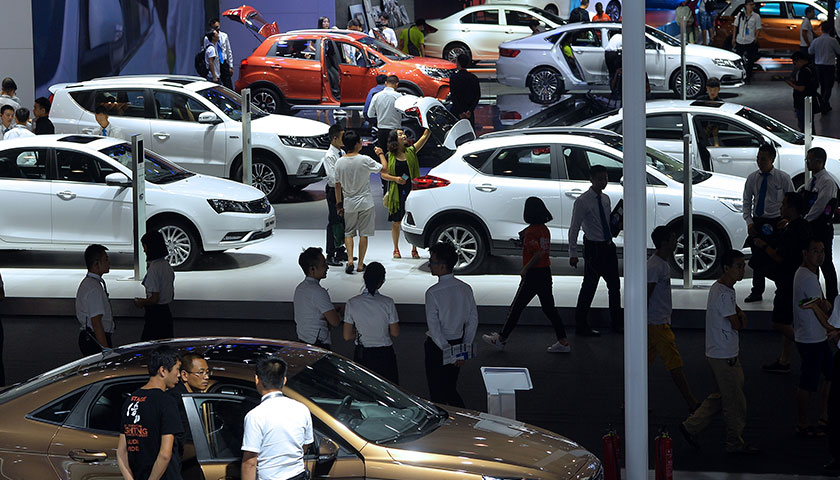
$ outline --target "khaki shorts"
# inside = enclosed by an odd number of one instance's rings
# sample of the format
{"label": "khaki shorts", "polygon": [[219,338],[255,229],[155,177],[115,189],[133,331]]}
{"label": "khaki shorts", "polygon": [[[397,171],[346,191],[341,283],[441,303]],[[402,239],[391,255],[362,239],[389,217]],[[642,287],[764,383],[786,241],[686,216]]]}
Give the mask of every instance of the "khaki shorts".
{"label": "khaki shorts", "polygon": [[345,230],[345,237],[354,237],[358,234],[361,237],[369,237],[374,235],[375,221],[375,207],[368,208],[370,209],[357,212],[344,212]]}
{"label": "khaki shorts", "polygon": [[648,324],[648,358],[649,364],[654,362],[658,354],[663,359],[666,369],[670,371],[683,366],[683,361],[675,343],[675,338],[672,330],[669,324],[653,325]]}

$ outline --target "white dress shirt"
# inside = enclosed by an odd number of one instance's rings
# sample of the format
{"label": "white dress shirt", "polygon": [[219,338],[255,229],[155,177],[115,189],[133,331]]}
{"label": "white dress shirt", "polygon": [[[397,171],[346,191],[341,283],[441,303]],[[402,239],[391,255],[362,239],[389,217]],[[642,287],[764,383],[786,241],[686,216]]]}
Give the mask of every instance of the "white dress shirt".
{"label": "white dress shirt", "polygon": [[113,319],[110,302],[104,280],[101,276],[88,272],[80,284],[77,291],[75,302],[76,317],[80,325],[80,331],[88,328],[92,329],[91,318],[102,315],[102,323],[105,333],[113,333],[115,325]]}
{"label": "white dress shirt", "polygon": [[[776,168],[772,168],[767,174],[767,186],[764,203],[764,211],[760,218],[777,218],[781,217],[781,206],[783,197],[786,192],[794,191],[794,187],[790,176],[786,173]],[[754,222],[753,217],[758,203],[758,199],[763,178],[760,170],[756,170],[747,177],[744,188],[743,197],[743,216],[748,226]]]}
{"label": "white dress shirt", "polygon": [[622,34],[618,33],[610,37],[607,47],[604,49],[607,51],[622,51]]}
{"label": "white dress shirt", "polygon": [[374,207],[373,199],[370,184],[370,174],[382,172],[382,165],[368,156],[358,154],[350,156],[342,156],[336,164],[335,181],[341,185],[343,207],[346,212],[362,212]]}
{"label": "white dress shirt", "polygon": [[395,108],[394,103],[402,94],[390,87],[386,87],[381,91],[373,96],[367,115],[372,118],[377,118],[377,126],[381,129],[399,129],[402,125],[402,113]]}
{"label": "white dress shirt", "polygon": [[800,301],[812,298],[824,298],[819,276],[804,266],[800,266],[796,271],[793,282],[793,323],[795,342],[800,343],[819,343],[827,339],[827,332],[811,309],[804,309],[799,306]]}
{"label": "white dress shirt", "polygon": [[7,95],[0,95],[0,108],[4,105],[9,105],[13,107],[17,111],[21,107],[19,99],[16,97],[13,98]]}
{"label": "white dress shirt", "polygon": [[463,344],[473,344],[478,323],[478,315],[472,288],[464,282],[455,278],[453,274],[439,276],[438,282],[427,290],[425,296],[425,307],[428,329],[427,334],[439,348],[443,349],[449,346],[449,340],[455,340],[463,338]]}
{"label": "white dress shirt", "polygon": [[304,457],[304,446],[314,442],[311,413],[306,406],[277,392],[273,392],[263,396],[260,404],[246,414],[244,422],[244,429],[241,450],[257,454],[257,479],[262,480],[283,480],[296,476],[305,470]]}
{"label": "white dress shirt", "polygon": [[707,304],[705,319],[705,353],[708,358],[729,359],[739,356],[739,331],[733,328],[729,317],[737,313],[734,289],[716,281],[710,289]]}
{"label": "white dress shirt", "polygon": [[321,286],[319,281],[311,277],[306,277],[295,289],[293,300],[294,319],[296,324],[296,332],[299,340],[313,345],[318,341],[327,344],[331,344],[331,338],[328,324],[324,314],[335,309],[327,291]]}
{"label": "white dress shirt", "polygon": [[[569,230],[569,253],[570,257],[577,257],[577,243],[579,232],[582,226],[585,239],[591,241],[611,241],[611,238],[605,238],[597,202],[599,194],[590,188],[576,199],[574,203],[571,222]],[[604,211],[605,216],[608,222],[611,212],[610,199],[608,195],[602,192],[600,196]]]}
{"label": "white dress shirt", "polygon": [[[831,199],[837,197],[837,186],[827,171],[824,169],[814,174],[806,190],[818,192],[817,198],[807,214],[805,216],[805,220],[811,222],[823,215],[827,204]],[[810,185],[813,184],[813,189]]]}
{"label": "white dress shirt", "polygon": [[390,334],[389,325],[398,323],[399,321],[395,304],[392,298],[378,293],[372,296],[366,289],[363,293],[348,300],[345,309],[344,322],[355,326],[361,345],[367,348],[392,346],[392,342]]}
{"label": "white dress shirt", "polygon": [[[228,67],[232,67],[233,63],[233,57],[232,50],[230,44],[228,35],[224,32],[220,31],[218,43],[220,44],[220,50],[221,56],[224,60],[225,65]],[[209,39],[208,41],[205,35],[204,38],[204,48],[210,45]]]}
{"label": "white dress shirt", "polygon": [[819,65],[834,66],[836,63],[836,56],[840,54],[840,44],[837,39],[827,34],[823,34],[813,40],[813,41],[808,49],[809,54],[814,56],[814,64]]}
{"label": "white dress shirt", "polygon": [[328,149],[323,160],[328,186],[333,187],[335,186],[335,171],[337,160],[344,155],[344,152],[331,144]]}
{"label": "white dress shirt", "polygon": [[4,133],[2,138],[5,140],[9,140],[18,138],[32,137],[36,135],[25,125],[17,124],[8,131]]}
{"label": "white dress shirt", "polygon": [[128,139],[122,129],[113,124],[109,122],[108,126],[104,128],[100,127],[94,131],[94,135],[103,136],[124,140],[128,140]]}
{"label": "white dress shirt", "polygon": [[161,258],[151,261],[147,268],[147,272],[142,282],[145,288],[147,298],[153,293],[159,293],[159,298],[158,305],[165,305],[171,303],[174,299],[174,286],[175,274],[173,269],[169,263],[165,258]]}
{"label": "white dress shirt", "polygon": [[736,39],[736,43],[744,45],[754,43],[757,38],[758,32],[762,27],[761,19],[758,13],[753,12],[748,19],[743,11],[736,16],[734,23],[737,32]]}

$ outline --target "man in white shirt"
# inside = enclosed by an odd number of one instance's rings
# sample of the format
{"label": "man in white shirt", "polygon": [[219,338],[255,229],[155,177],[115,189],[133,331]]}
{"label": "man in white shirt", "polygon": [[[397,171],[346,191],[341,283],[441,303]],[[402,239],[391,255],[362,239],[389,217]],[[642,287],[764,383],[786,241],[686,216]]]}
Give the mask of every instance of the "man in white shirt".
{"label": "man in white shirt", "polygon": [[819,391],[819,419],[824,429],[828,415],[828,402],[829,384],[833,365],[831,348],[827,339],[827,333],[836,329],[827,322],[833,304],[824,298],[817,271],[825,258],[825,248],[819,239],[811,239],[802,247],[803,263],[794,276],[794,292],[793,301],[794,315],[793,320],[795,343],[801,360],[800,379],[796,394],[797,414],[796,432],[800,436],[809,437],[816,436],[818,427],[809,426],[808,412],[812,395]]}
{"label": "man in white shirt", "polygon": [[622,38],[620,31],[617,31],[610,36],[608,44],[605,50],[605,63],[608,70],[609,79],[611,82],[615,75],[616,71],[621,68]]}
{"label": "man in white shirt", "polygon": [[369,36],[376,38],[394,47],[398,47],[398,39],[394,30],[388,26],[389,24],[389,14],[382,12],[379,16],[376,26],[369,31]]}
{"label": "man in white shirt", "polygon": [[820,85],[820,92],[823,102],[823,108],[821,113],[825,114],[831,110],[830,99],[834,82],[834,75],[837,56],[840,55],[840,44],[836,38],[830,33],[831,23],[827,21],[821,23],[822,34],[811,42],[808,52],[813,57]]}
{"label": "man in white shirt", "polygon": [[837,186],[832,177],[825,169],[825,165],[827,157],[826,151],[820,147],[813,147],[806,153],[806,166],[813,175],[804,193],[811,206],[808,212],[805,216],[805,220],[809,222],[813,236],[822,241],[825,248],[825,259],[820,268],[824,277],[826,292],[826,299],[832,303],[838,294],[837,276],[832,257],[832,253],[834,234],[834,228],[829,218],[825,213],[836,202],[832,201],[837,197]]}
{"label": "man in white shirt", "polygon": [[107,108],[103,105],[98,105],[95,109],[95,119],[99,126],[97,130],[94,131],[94,135],[115,138],[123,140],[128,140],[122,129],[114,125],[110,122]]}
{"label": "man in white shirt", "polygon": [[17,86],[15,81],[9,77],[5,77],[0,84],[0,106],[9,105],[16,111],[21,106],[19,98],[16,95]]}
{"label": "man in white shirt", "polygon": [[303,458],[305,451],[314,441],[311,414],[305,405],[282,394],[282,389],[286,382],[287,364],[279,358],[264,357],[257,360],[255,382],[257,390],[261,397],[261,403],[246,414],[244,422],[241,475],[241,480],[305,480],[309,478]]}
{"label": "man in white shirt", "polygon": [[473,345],[478,323],[477,309],[472,289],[469,285],[454,277],[453,270],[458,261],[458,254],[452,243],[437,243],[430,248],[430,259],[429,264],[432,275],[438,276],[438,282],[427,290],[425,296],[425,309],[428,328],[426,340],[424,344],[426,375],[431,401],[463,408],[465,405],[457,390],[457,378],[466,359],[460,358],[449,364],[444,364],[444,350],[454,345]]}
{"label": "man in white shirt", "polygon": [[0,108],[0,139],[6,139],[5,135],[11,131],[14,127],[14,123],[15,111],[14,107],[10,105],[2,105]]}
{"label": "man in white shirt", "polygon": [[800,49],[803,53],[808,54],[808,49],[814,39],[814,35],[813,26],[811,22],[816,16],[815,8],[812,5],[805,8],[805,14],[800,27]]}
{"label": "man in white shirt", "polygon": [[32,137],[36,135],[30,130],[28,124],[30,111],[24,107],[16,109],[15,114],[16,122],[13,128],[4,133],[3,140],[9,140],[19,138]]}
{"label": "man in white shirt", "polygon": [[[232,79],[234,61],[229,39],[228,35],[220,30],[220,22],[218,18],[213,18],[208,24],[209,28],[217,33],[218,37],[215,47],[218,57],[220,69],[219,70],[219,76],[221,84],[233,90]],[[209,41],[205,36],[204,43],[205,48],[210,45]]]}
{"label": "man in white shirt", "polygon": [[755,0],[746,0],[744,4],[744,8],[736,17],[733,24],[736,33],[733,35],[732,45],[736,53],[745,59],[746,79],[746,83],[751,83],[753,66],[759,55],[758,48],[758,35],[759,31],[762,27],[761,19],[758,13],[754,12]]}
{"label": "man in white shirt", "polygon": [[[396,182],[401,185],[407,181],[403,178],[389,175],[385,166],[365,155],[360,155],[362,144],[361,139],[356,131],[350,130],[344,133],[342,140],[347,152],[336,164],[335,185],[336,208],[339,215],[344,217],[345,225],[345,237],[344,242],[348,258],[345,272],[351,274],[354,270],[354,236],[359,235],[358,271],[363,272],[365,267],[364,260],[368,244],[368,237],[374,236],[375,216],[374,204],[370,184],[370,173],[379,173],[382,179]],[[378,147],[375,150],[379,156],[383,152]]]}
{"label": "man in white shirt", "polygon": [[776,156],[776,149],[771,143],[764,143],[759,147],[756,160],[758,169],[749,175],[745,183],[743,194],[743,217],[747,225],[752,255],[750,265],[753,269],[752,291],[744,301],[748,303],[752,302],[761,301],[765,286],[765,271],[762,266],[773,263],[762,250],[753,243],[753,239],[760,238],[766,242],[773,243],[773,239],[777,237],[776,229],[781,219],[781,205],[785,192],[795,191],[790,176],[786,173],[773,167]]}
{"label": "man in white shirt", "polygon": [[717,413],[722,412],[726,428],[726,451],[730,453],[751,454],[759,453],[758,449],[745,443],[742,436],[746,419],[746,400],[743,389],[744,379],[742,367],[738,357],[739,353],[739,333],[746,325],[746,316],[736,303],[734,285],[744,277],[745,262],[743,253],[737,250],[730,250],[724,253],[722,260],[723,275],[710,287],[706,312],[706,344],[705,349],[707,360],[712,370],[717,390],[708,396],[696,411],[679,425],[679,429],[688,443],[699,449],[695,436],[706,428]]}
{"label": "man in white shirt", "polygon": [[327,277],[328,266],[320,248],[314,247],[309,247],[300,254],[298,262],[306,277],[296,288],[293,296],[294,316],[298,341],[327,349],[331,348],[330,326],[335,327],[341,323],[340,312],[343,308],[334,306],[327,291],[320,285],[320,281]]}
{"label": "man in white shirt", "polygon": [[106,285],[102,276],[110,271],[110,262],[107,252],[107,248],[101,245],[94,244],[87,247],[84,256],[87,269],[87,274],[78,287],[75,302],[76,317],[80,325],[80,331],[78,341],[79,348],[84,356],[92,355],[100,352],[105,348],[112,348],[112,334],[115,328],[111,307]]}
{"label": "man in white shirt", "polygon": [[593,165],[590,170],[591,188],[579,196],[574,203],[569,232],[569,264],[576,269],[578,264],[578,235],[582,226],[584,233],[584,276],[575,311],[576,335],[585,336],[600,336],[599,332],[590,327],[588,317],[589,312],[600,278],[604,278],[608,288],[610,313],[612,329],[617,333],[623,333],[623,315],[621,304],[617,254],[608,219],[611,213],[609,196],[602,192],[609,182],[606,168],[601,165]]}
{"label": "man in white shirt", "polygon": [[339,122],[330,126],[328,133],[330,140],[330,145],[324,157],[323,163],[327,180],[325,191],[328,213],[328,222],[326,232],[326,261],[329,266],[342,266],[342,261],[348,259],[344,247],[344,218],[339,216],[336,208],[335,185],[335,169],[338,159],[345,155],[341,149],[343,145],[342,138],[344,131]]}
{"label": "man in white shirt", "polygon": [[205,38],[206,44],[204,48],[205,58],[205,65],[208,71],[207,80],[215,83],[220,83],[220,58],[218,41],[219,39],[219,35],[215,30],[211,30],[206,33]]}
{"label": "man in white shirt", "polygon": [[394,75],[389,75],[386,80],[384,89],[374,95],[367,113],[368,117],[376,119],[378,131],[378,146],[382,149],[387,152],[388,148],[387,143],[391,130],[402,128],[402,113],[394,106],[396,99],[403,95],[396,91],[399,84],[399,78]]}
{"label": "man in white shirt", "polygon": [[661,357],[675,384],[684,398],[690,413],[694,411],[699,405],[690,388],[683,370],[683,361],[675,343],[675,337],[670,325],[671,321],[672,306],[670,277],[671,269],[669,261],[673,256],[677,243],[675,232],[663,225],[655,227],[651,235],[656,251],[649,259],[647,263],[648,283],[648,361],[651,365],[657,356]]}

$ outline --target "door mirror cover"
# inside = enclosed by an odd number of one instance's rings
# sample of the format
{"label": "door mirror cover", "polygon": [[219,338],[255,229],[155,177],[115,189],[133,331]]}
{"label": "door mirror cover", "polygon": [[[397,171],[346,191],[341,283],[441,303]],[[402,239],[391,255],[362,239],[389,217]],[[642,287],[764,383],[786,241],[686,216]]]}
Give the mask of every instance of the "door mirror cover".
{"label": "door mirror cover", "polygon": [[199,114],[198,121],[201,124],[213,124],[213,125],[221,123],[221,121],[217,115],[212,112],[206,111]]}
{"label": "door mirror cover", "polygon": [[110,186],[125,187],[131,187],[132,183],[131,179],[126,175],[120,172],[116,172],[110,174],[106,176],[105,181],[106,185]]}
{"label": "door mirror cover", "polygon": [[318,463],[332,462],[337,458],[339,450],[339,446],[335,442],[328,438],[323,437],[319,443],[318,452]]}

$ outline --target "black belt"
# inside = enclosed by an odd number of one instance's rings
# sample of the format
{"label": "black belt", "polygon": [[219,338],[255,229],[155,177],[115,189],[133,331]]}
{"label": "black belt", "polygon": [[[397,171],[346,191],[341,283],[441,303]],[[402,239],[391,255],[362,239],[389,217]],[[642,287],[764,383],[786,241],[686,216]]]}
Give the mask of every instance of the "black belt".
{"label": "black belt", "polygon": [[602,241],[598,241],[590,240],[586,238],[584,238],[584,244],[603,245],[609,245],[613,243],[612,240]]}

